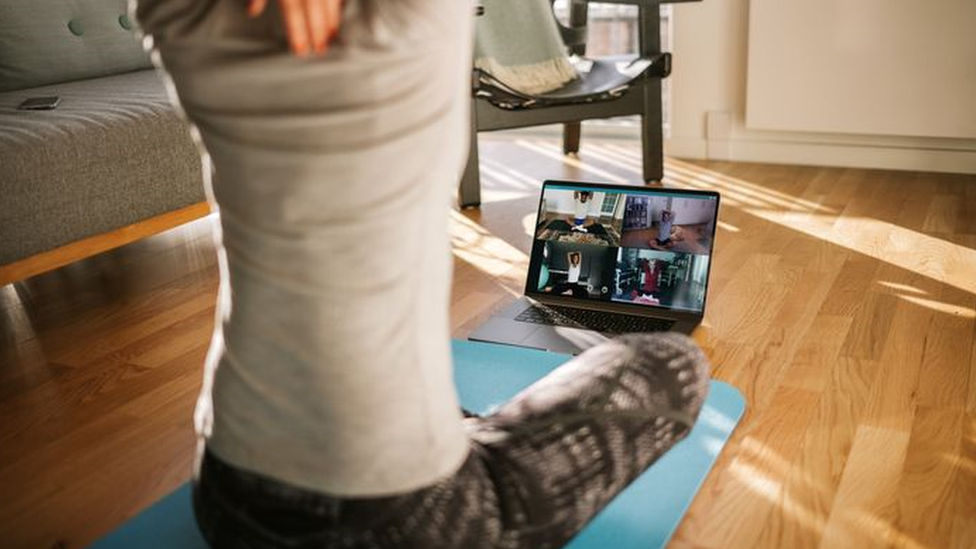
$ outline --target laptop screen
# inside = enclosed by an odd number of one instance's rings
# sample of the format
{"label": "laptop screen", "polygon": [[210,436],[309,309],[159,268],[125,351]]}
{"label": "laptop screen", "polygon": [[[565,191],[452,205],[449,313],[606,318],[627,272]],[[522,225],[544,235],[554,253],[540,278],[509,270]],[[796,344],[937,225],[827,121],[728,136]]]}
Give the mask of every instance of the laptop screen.
{"label": "laptop screen", "polygon": [[571,300],[601,300],[636,307],[703,313],[720,196],[714,192],[562,182],[546,182],[543,189],[536,225],[526,293],[530,295],[559,296]]}

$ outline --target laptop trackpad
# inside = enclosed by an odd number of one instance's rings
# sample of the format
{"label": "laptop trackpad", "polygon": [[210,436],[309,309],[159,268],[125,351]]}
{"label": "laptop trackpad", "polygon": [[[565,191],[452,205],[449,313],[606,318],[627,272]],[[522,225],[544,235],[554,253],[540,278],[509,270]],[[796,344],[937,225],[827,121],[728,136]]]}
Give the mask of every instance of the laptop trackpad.
{"label": "laptop trackpad", "polygon": [[546,349],[550,351],[576,354],[606,341],[610,338],[596,331],[569,327],[545,326],[531,332],[529,336],[521,342],[521,345]]}
{"label": "laptop trackpad", "polygon": [[548,350],[543,346],[534,344],[529,342],[535,332],[539,331],[540,326],[533,324],[520,322],[507,318],[501,318],[497,316],[491,318],[468,336],[470,340],[492,342],[536,348],[542,350]]}

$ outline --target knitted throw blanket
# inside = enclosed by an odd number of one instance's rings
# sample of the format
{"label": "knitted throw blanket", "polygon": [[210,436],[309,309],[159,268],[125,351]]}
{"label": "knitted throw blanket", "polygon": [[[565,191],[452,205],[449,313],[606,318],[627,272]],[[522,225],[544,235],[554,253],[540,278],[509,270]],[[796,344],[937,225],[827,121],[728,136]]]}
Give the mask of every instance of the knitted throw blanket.
{"label": "knitted throw blanket", "polygon": [[569,60],[548,0],[480,0],[485,9],[484,15],[476,18],[475,51],[475,66],[485,71],[515,90],[529,94],[539,94],[559,88],[577,77],[577,72]]}

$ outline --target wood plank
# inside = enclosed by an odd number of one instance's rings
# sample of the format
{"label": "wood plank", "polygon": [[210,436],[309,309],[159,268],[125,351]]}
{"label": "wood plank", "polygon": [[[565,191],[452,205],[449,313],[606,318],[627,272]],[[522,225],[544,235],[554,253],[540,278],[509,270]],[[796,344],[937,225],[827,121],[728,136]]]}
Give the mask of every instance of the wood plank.
{"label": "wood plank", "polygon": [[[806,376],[800,376],[800,386],[821,389],[815,416],[805,434],[802,451],[792,464],[776,507],[764,526],[760,545],[766,547],[817,547],[823,534],[831,507],[854,440],[855,432],[867,403],[878,367],[878,363],[848,358],[839,358],[834,360],[835,368],[825,368],[828,378],[823,388],[820,380],[810,383]],[[830,350],[824,354],[818,353],[816,360],[824,367],[831,363]],[[824,326],[828,330],[837,328],[829,324],[844,325],[835,319]],[[842,338],[837,338],[831,347],[838,349]],[[790,384],[788,376],[783,383]],[[811,329],[811,336],[817,332]]]}
{"label": "wood plank", "polygon": [[[969,376],[968,387],[968,395],[965,407],[967,413],[973,416],[976,416],[976,335],[974,335],[972,348],[970,354],[970,362],[968,376]],[[963,365],[963,370],[966,370]]]}
{"label": "wood plank", "polygon": [[852,319],[848,317],[821,315],[816,317],[794,356],[791,364],[786,370],[782,381],[783,385],[819,393],[832,374],[838,367],[837,362],[841,347],[851,327]]}
{"label": "wood plank", "polygon": [[737,373],[731,376],[729,380],[747,395],[753,408],[762,409],[768,404],[777,387],[783,385],[783,379],[791,377],[789,370],[802,343],[816,319],[816,313],[833,282],[834,273],[825,275],[815,270],[804,270],[783,299],[783,304],[772,318],[771,322],[761,332],[757,331],[749,345],[753,350],[753,360],[739,368]]}
{"label": "wood plank", "polygon": [[889,341],[880,360],[881,366],[878,376],[873,386],[863,423],[878,427],[909,432],[913,422],[925,343],[932,316],[928,311],[903,302],[898,304],[894,316]]}
{"label": "wood plank", "polygon": [[779,389],[768,409],[753,419],[735,439],[728,451],[734,456],[727,469],[716,477],[708,512],[701,517],[692,537],[695,542],[708,547],[735,549],[756,547],[762,531],[757,525],[765,524],[776,505],[789,469],[789,464],[801,447],[803,433],[810,421],[816,405],[816,394],[784,387]]}
{"label": "wood plank", "polygon": [[946,233],[954,233],[960,209],[960,203],[957,197],[951,194],[941,194],[933,197],[926,212],[926,216],[922,228],[925,232],[941,234]]}
{"label": "wood plank", "polygon": [[960,443],[960,466],[955,493],[956,501],[956,506],[949,546],[953,549],[959,549],[976,547],[976,523],[973,519],[976,514],[976,414],[968,413],[963,416],[963,430]]}
{"label": "wood plank", "polygon": [[886,549],[897,536],[897,531],[890,527],[896,516],[896,494],[910,436],[903,431],[864,426],[857,430],[852,448],[819,545],[823,549],[846,547]]}
{"label": "wood plank", "polygon": [[961,444],[964,417],[961,409],[948,409],[919,406],[909,440],[905,461],[898,489],[897,519],[894,525],[903,537],[896,540],[895,546],[911,548],[918,547],[944,547],[949,544],[956,516],[964,511],[955,492],[966,485],[961,482],[962,468]]}
{"label": "wood plank", "polygon": [[[942,408],[965,409],[967,399],[967,387],[972,383],[971,376],[966,376],[967,365],[971,363],[974,335],[976,296],[954,288],[947,288],[942,293],[939,300],[934,301],[936,307],[946,307],[934,312],[932,323],[926,338],[917,398],[919,405]],[[927,306],[926,302],[922,301],[919,306]],[[969,377],[969,383],[963,381]]]}
{"label": "wood plank", "polygon": [[865,298],[867,293],[872,290],[875,283],[875,276],[879,267],[879,262],[857,255],[851,255],[844,263],[837,274],[835,281],[821,308],[821,314],[853,317],[860,311],[870,305]]}
{"label": "wood plank", "polygon": [[898,303],[898,298],[885,292],[877,291],[868,291],[853,300],[860,303],[859,310],[853,316],[853,322],[841,351],[842,356],[872,360],[879,360],[889,336],[891,325]]}

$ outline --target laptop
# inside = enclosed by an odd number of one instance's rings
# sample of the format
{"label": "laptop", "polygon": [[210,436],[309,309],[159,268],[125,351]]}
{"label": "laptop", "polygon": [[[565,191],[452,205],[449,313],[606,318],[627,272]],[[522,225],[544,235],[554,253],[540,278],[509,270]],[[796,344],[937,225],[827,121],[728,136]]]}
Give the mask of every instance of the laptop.
{"label": "laptop", "polygon": [[691,332],[700,322],[704,314],[720,196],[714,192],[547,180],[543,186],[536,220],[530,263],[523,297],[476,329],[468,339],[575,354],[622,333],[665,331]]}

